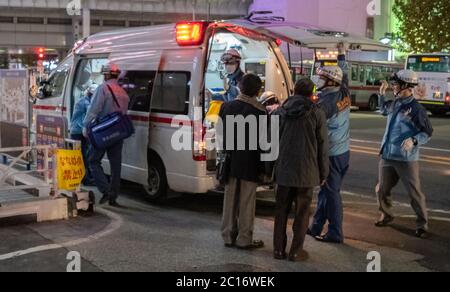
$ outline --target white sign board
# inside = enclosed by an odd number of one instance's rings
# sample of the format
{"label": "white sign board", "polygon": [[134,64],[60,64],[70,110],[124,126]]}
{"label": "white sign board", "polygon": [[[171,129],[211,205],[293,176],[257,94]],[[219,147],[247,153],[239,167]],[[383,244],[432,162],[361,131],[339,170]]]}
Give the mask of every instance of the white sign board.
{"label": "white sign board", "polygon": [[27,70],[0,70],[0,122],[4,122],[27,127],[29,126],[29,118],[28,75]]}

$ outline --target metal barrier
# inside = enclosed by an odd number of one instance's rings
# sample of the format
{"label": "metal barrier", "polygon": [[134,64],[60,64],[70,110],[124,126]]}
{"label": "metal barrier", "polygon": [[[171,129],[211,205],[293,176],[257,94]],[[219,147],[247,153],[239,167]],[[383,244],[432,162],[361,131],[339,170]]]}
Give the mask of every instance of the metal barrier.
{"label": "metal barrier", "polygon": [[[50,196],[51,192],[57,193],[56,167],[51,155],[56,149],[56,145],[43,145],[41,146],[20,147],[6,148],[0,148],[0,155],[11,159],[10,163],[6,158],[6,165],[0,165],[0,192],[5,191],[11,191],[37,189],[39,197],[46,197]],[[31,169],[20,170],[19,162],[35,151],[41,151],[43,154],[43,165],[42,169],[29,170]],[[42,174],[42,179],[32,175],[33,174]],[[21,153],[17,156],[10,155],[11,153]]]}

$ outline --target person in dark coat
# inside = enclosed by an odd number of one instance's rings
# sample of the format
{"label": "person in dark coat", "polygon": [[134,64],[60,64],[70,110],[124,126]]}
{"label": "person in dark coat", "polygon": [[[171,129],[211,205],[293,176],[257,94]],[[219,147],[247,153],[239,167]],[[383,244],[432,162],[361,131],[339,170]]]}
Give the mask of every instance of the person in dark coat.
{"label": "person in dark coat", "polygon": [[[259,121],[261,116],[266,116],[267,114],[264,106],[257,102],[257,98],[262,87],[262,81],[257,75],[249,74],[244,76],[239,85],[241,93],[235,100],[223,105],[219,114],[223,131],[218,130],[218,135],[223,137],[223,149],[229,155],[230,163],[228,178],[225,184],[225,190],[223,211],[222,236],[226,247],[237,247],[243,249],[252,249],[264,247],[264,242],[253,240],[253,236],[256,200],[256,190],[264,168],[261,159],[262,152],[259,146]],[[230,131],[230,125],[234,126],[233,135],[226,136]]]}
{"label": "person in dark coat", "polygon": [[327,122],[325,113],[313,104],[312,99],[315,89],[315,84],[308,78],[297,81],[295,88],[295,96],[290,97],[273,115],[280,115],[280,148],[279,155],[275,168],[275,181],[277,185],[276,208],[274,235],[274,258],[279,259],[288,258],[285,251],[287,244],[286,228],[289,214],[292,207],[292,203],[295,202],[295,218],[293,228],[294,237],[289,255],[289,261],[299,261],[304,260],[309,256],[303,249],[304,242],[309,222],[309,214],[314,188],[324,183],[329,172]]}

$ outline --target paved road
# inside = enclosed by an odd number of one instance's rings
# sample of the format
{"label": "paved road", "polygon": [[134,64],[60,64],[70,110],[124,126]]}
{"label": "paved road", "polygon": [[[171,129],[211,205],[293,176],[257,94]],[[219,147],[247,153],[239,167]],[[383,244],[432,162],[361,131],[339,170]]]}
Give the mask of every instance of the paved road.
{"label": "paved road", "polygon": [[217,195],[193,195],[173,194],[163,205],[152,205],[143,199],[140,187],[129,183],[124,184],[121,202],[127,207],[123,209],[104,208],[93,217],[79,218],[67,221],[38,224],[23,224],[17,220],[0,224],[0,271],[65,271],[68,263],[66,256],[71,251],[79,252],[82,258],[82,271],[312,271],[365,271],[368,262],[366,258],[368,251],[378,251],[382,255],[382,271],[450,271],[450,204],[447,197],[450,190],[448,182],[449,174],[449,127],[450,119],[432,119],[436,133],[425,154],[422,166],[423,188],[428,193],[430,209],[446,209],[431,212],[431,235],[429,239],[421,240],[414,237],[414,215],[407,204],[408,198],[400,186],[396,194],[398,218],[392,227],[384,229],[374,228],[373,223],[377,216],[377,207],[373,192],[377,176],[377,144],[384,130],[384,119],[376,115],[356,113],[352,115],[352,165],[344,188],[346,244],[341,246],[316,243],[312,238],[307,238],[306,247],[312,257],[307,263],[289,263],[272,260],[273,194],[267,194],[259,198],[258,203],[255,237],[266,242],[266,248],[253,252],[245,252],[223,247],[220,232],[222,197]]}

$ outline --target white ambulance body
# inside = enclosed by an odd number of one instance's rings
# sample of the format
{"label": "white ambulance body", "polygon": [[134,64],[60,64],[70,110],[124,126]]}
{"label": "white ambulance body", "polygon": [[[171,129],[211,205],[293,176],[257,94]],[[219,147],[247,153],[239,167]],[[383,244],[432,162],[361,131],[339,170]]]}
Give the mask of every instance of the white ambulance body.
{"label": "white ambulance body", "polygon": [[[120,82],[130,96],[129,114],[135,124],[136,134],[124,142],[122,178],[143,185],[150,199],[159,199],[165,196],[169,189],[182,193],[205,193],[216,188],[215,171],[215,155],[207,153],[204,139],[204,127],[193,127],[195,121],[203,121],[208,109],[208,88],[224,88],[223,70],[219,57],[228,49],[235,48],[242,54],[242,70],[258,74],[264,81],[264,90],[275,92],[284,101],[293,91],[293,83],[288,65],[278,45],[279,39],[295,44],[314,48],[314,40],[323,40],[324,36],[318,36],[316,27],[310,34],[309,43],[303,43],[291,36],[282,37],[278,26],[273,31],[260,24],[245,20],[235,20],[223,22],[190,22],[157,26],[125,29],[96,34],[79,43],[70,55],[51,73],[46,86],[46,95],[38,99],[33,108],[34,119],[39,115],[64,117],[69,125],[75,105],[89,85],[102,83],[101,67],[109,61],[116,63],[122,72]],[[189,135],[194,150],[175,150],[172,144],[174,133]],[[304,37],[308,28],[297,25],[288,24],[291,34],[297,30],[300,37]],[[345,39],[340,35],[326,37],[329,47]],[[369,41],[369,49],[384,49],[384,45]],[[104,165],[108,171],[108,164],[105,160]],[[319,42],[318,48],[326,45]]]}

